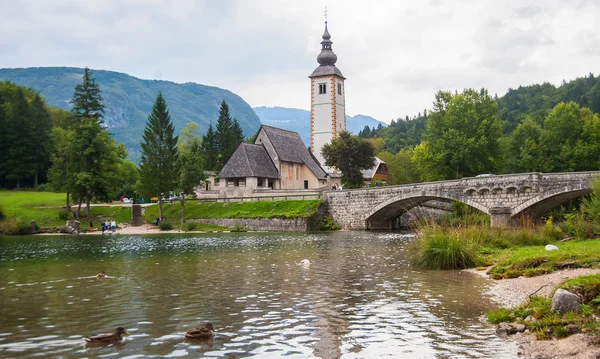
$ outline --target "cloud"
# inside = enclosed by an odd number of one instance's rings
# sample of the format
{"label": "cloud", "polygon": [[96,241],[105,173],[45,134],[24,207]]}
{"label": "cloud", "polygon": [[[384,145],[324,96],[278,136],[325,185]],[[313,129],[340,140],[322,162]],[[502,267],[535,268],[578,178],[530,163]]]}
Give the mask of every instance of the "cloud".
{"label": "cloud", "polygon": [[[240,95],[253,106],[264,105],[309,108],[308,76],[317,65],[324,19],[322,1],[268,0],[253,2],[238,0],[213,1],[185,0],[174,2],[138,0],[57,0],[45,2],[24,0],[4,3],[0,16],[0,46],[0,67],[57,66],[75,66],[124,72],[142,78],[157,78],[178,82],[194,82],[226,88]],[[388,0],[371,3],[355,0],[328,0],[329,26],[340,70],[346,77],[347,114],[363,113],[385,121],[417,113],[430,106],[435,92],[439,90],[487,87],[491,93],[504,94],[509,87],[550,81],[556,84],[592,72],[599,73],[599,39],[595,25],[600,14],[600,4],[596,1],[574,0],[570,1],[550,0],[543,3],[533,0],[469,0],[410,2]]]}

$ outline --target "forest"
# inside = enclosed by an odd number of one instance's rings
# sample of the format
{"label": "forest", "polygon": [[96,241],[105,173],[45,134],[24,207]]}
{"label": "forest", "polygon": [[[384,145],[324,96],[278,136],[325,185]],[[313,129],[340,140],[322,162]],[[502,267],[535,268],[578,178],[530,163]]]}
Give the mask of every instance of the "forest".
{"label": "forest", "polygon": [[373,128],[365,127],[358,136],[367,139],[375,146],[378,156],[388,164],[390,179],[389,184],[398,184],[466,177],[475,175],[532,172],[558,172],[600,170],[600,78],[590,75],[563,83],[558,87],[548,83],[525,86],[510,90],[502,97],[490,96],[485,89],[467,89],[461,92],[437,92],[432,108],[412,117],[399,118],[386,127]]}

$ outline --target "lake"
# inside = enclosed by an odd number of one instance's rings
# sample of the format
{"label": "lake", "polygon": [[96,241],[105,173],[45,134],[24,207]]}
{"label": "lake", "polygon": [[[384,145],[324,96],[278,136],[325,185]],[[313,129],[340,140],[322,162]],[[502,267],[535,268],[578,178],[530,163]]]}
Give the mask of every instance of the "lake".
{"label": "lake", "polygon": [[[407,258],[406,246],[412,238],[411,234],[395,232],[335,232],[327,233],[226,233],[129,236],[115,235],[0,237],[0,358],[40,357],[73,358],[89,357],[148,358],[152,357],[279,358],[372,358],[381,356],[404,358],[510,358],[518,356],[515,344],[497,337],[493,326],[485,322],[482,315],[494,306],[482,293],[489,283],[481,276],[459,271],[425,271],[411,266]],[[119,326],[125,327],[130,334],[121,345],[86,349],[82,337],[114,330]],[[199,342],[184,341],[186,330],[211,322],[216,330],[213,340]],[[104,269],[107,278],[97,279],[94,274]]]}

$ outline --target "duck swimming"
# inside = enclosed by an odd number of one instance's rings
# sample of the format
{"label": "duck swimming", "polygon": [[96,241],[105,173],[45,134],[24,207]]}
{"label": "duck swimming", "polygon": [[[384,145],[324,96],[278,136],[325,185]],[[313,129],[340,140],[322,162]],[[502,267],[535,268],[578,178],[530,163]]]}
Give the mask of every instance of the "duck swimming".
{"label": "duck swimming", "polygon": [[106,274],[104,271],[102,271],[96,274],[96,278],[101,279],[101,278],[105,278]]}
{"label": "duck swimming", "polygon": [[186,338],[191,339],[209,339],[213,337],[214,335],[214,329],[211,323],[207,323],[205,326],[199,327],[192,329],[188,330],[185,335]]}
{"label": "duck swimming", "polygon": [[108,344],[121,342],[123,338],[123,335],[130,335],[123,327],[117,327],[114,333],[107,333],[99,334],[91,336],[85,338],[86,344]]}

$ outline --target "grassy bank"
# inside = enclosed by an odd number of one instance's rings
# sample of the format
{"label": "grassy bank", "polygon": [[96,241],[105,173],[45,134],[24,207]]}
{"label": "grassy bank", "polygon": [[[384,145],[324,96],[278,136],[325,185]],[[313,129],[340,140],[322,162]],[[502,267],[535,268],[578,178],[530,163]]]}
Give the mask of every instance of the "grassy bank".
{"label": "grassy bank", "polygon": [[[551,272],[558,269],[599,266],[600,260],[600,239],[576,239],[565,242],[559,241],[565,236],[560,229],[549,221],[543,227],[508,229],[495,229],[485,226],[455,227],[427,226],[419,228],[417,239],[410,244],[409,250],[413,263],[421,267],[431,269],[461,269],[482,266],[491,266],[489,273],[494,279],[511,278],[522,276],[533,276]],[[549,251],[544,248],[548,244],[554,244],[560,249],[556,251]]]}
{"label": "grassy bank", "polygon": [[583,303],[580,311],[560,313],[551,310],[553,300],[544,297],[534,296],[525,304],[512,309],[501,308],[491,311],[486,314],[489,321],[496,324],[503,322],[513,322],[523,324],[539,339],[562,338],[575,333],[580,332],[596,335],[600,335],[600,323],[597,319],[600,315],[600,275],[591,275],[576,278],[565,281],[558,287],[579,295]]}
{"label": "grassy bank", "polygon": [[[25,234],[29,233],[30,225],[30,220],[35,220],[38,228],[51,228],[63,226],[67,220],[72,220],[72,214],[64,209],[66,194],[62,193],[44,192],[10,191],[0,191],[0,211],[3,215],[0,218],[0,233],[9,234]],[[113,219],[120,223],[124,222],[126,223],[130,222],[131,210],[129,207],[114,206],[106,205],[108,206],[95,206],[91,207],[91,217],[84,217],[80,218],[83,228],[87,228],[91,219],[96,229],[100,228],[101,221]]]}
{"label": "grassy bank", "polygon": [[[249,218],[306,218],[314,215],[320,202],[319,200],[298,201],[275,201],[253,202],[242,202],[224,203],[210,202],[188,201],[185,206],[185,219],[193,219],[204,218],[215,219],[232,218],[236,219]],[[178,223],[180,216],[181,203],[175,203],[173,204],[163,204],[163,215],[170,221]],[[158,205],[153,205],[146,208],[144,218],[147,222],[151,222],[158,217]]]}

